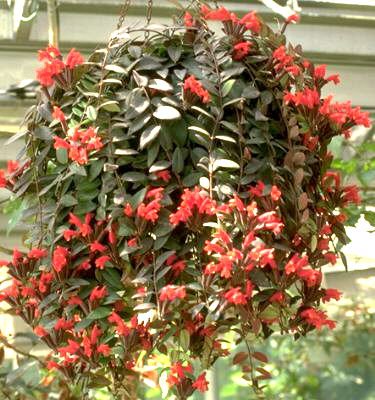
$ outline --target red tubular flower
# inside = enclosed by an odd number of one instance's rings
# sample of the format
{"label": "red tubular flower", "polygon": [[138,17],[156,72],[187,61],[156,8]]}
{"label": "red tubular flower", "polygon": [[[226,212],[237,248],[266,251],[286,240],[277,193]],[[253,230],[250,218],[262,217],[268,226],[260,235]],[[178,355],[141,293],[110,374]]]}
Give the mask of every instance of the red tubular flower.
{"label": "red tubular flower", "polygon": [[69,250],[66,248],[61,246],[57,246],[54,251],[53,253],[52,262],[53,268],[54,268],[56,272],[61,272],[67,264],[68,262],[69,254]]}
{"label": "red tubular flower", "polygon": [[288,275],[295,273],[304,267],[308,265],[309,261],[307,256],[300,257],[298,254],[294,254],[290,260],[289,260],[285,266],[285,273]]}
{"label": "red tubular flower", "polygon": [[351,126],[358,125],[362,125],[365,127],[370,127],[371,125],[368,112],[362,112],[360,107],[351,108],[351,102],[346,102],[340,103],[338,102],[332,103],[333,96],[327,96],[327,98],[323,100],[323,102],[319,109],[320,114],[329,116],[328,117],[331,121],[339,126],[346,124],[350,124]]}
{"label": "red tubular flower", "polygon": [[82,340],[81,347],[82,345],[84,353],[87,357],[91,358],[93,353],[93,350],[91,342],[89,338],[90,337],[84,336]]}
{"label": "red tubular flower", "polygon": [[132,206],[128,203],[127,203],[124,208],[124,215],[128,217],[131,217],[133,215],[133,211]]}
{"label": "red tubular flower", "polygon": [[13,254],[12,261],[14,266],[15,266],[21,262],[22,262],[23,258],[23,254],[16,248],[13,249]]}
{"label": "red tubular flower", "polygon": [[255,230],[268,230],[272,231],[275,235],[280,234],[284,226],[285,225],[281,222],[280,218],[275,211],[271,211],[262,214],[257,217],[257,221],[260,223],[255,227]]}
{"label": "red tubular flower", "polygon": [[[68,130],[67,137],[63,138],[58,137],[54,135],[54,149],[63,148],[68,149],[68,158],[76,162],[81,165],[84,165],[88,163],[88,157],[91,151],[100,150],[104,145],[101,138],[95,129],[91,127],[84,130],[76,128],[72,128]],[[60,113],[56,113],[56,118],[63,118]]]}
{"label": "red tubular flower", "polygon": [[285,296],[283,292],[281,291],[276,291],[269,299],[269,301],[272,303],[283,303],[285,300]]}
{"label": "red tubular flower", "polygon": [[221,7],[215,10],[209,10],[205,12],[203,16],[207,20],[218,21],[227,22],[225,21],[230,21],[237,18],[229,11],[224,7]]}
{"label": "red tubular flower", "polygon": [[137,216],[153,223],[157,221],[159,217],[159,213],[161,209],[161,201],[163,197],[163,188],[155,188],[148,191],[146,195],[146,199],[153,199],[147,204],[143,202],[138,206],[137,211]]}
{"label": "red tubular flower", "polygon": [[328,235],[332,234],[332,228],[328,223],[324,225],[321,229],[319,233],[321,235]]}
{"label": "red tubular flower", "polygon": [[323,298],[322,299],[322,300],[324,303],[329,301],[333,299],[337,301],[339,301],[343,293],[335,289],[330,288],[326,288],[324,292],[325,293]]}
{"label": "red tubular flower", "polygon": [[171,265],[172,270],[176,276],[180,274],[185,270],[186,266],[186,262],[183,260],[179,260]]}
{"label": "red tubular flower", "polygon": [[184,23],[187,28],[190,28],[195,26],[195,23],[193,17],[190,13],[186,11],[184,17]]}
{"label": "red tubular flower", "polygon": [[220,229],[216,232],[215,232],[213,236],[221,241],[225,244],[227,245],[231,243],[232,241],[230,235],[222,229]]}
{"label": "red tubular flower", "polygon": [[83,165],[87,164],[88,162],[88,155],[87,150],[84,146],[80,146],[70,145],[69,150],[68,157],[72,160],[77,162],[78,164]]}
{"label": "red tubular flower", "polygon": [[230,199],[228,203],[231,208],[240,212],[244,212],[246,209],[246,208],[243,202],[240,197],[236,194],[235,195],[234,193],[233,198]]}
{"label": "red tubular flower", "polygon": [[361,203],[361,196],[360,198],[358,187],[355,185],[351,185],[343,188],[343,198],[342,196],[343,202],[343,206],[347,206],[350,203],[357,204],[357,205]]}
{"label": "red tubular flower", "polygon": [[248,42],[241,42],[234,45],[233,50],[232,56],[233,60],[237,61],[241,61],[243,59],[250,53],[250,48],[251,50],[252,43]]}
{"label": "red tubular flower", "polygon": [[326,79],[327,82],[330,82],[331,81],[336,85],[340,83],[340,78],[339,74],[335,74],[328,76]]}
{"label": "red tubular flower", "polygon": [[211,12],[211,9],[207,6],[203,4],[200,8],[200,12],[203,18],[205,18],[208,13]]}
{"label": "red tubular flower", "polygon": [[303,144],[311,151],[313,151],[316,147],[319,142],[319,135],[313,136],[312,137],[310,132],[308,132],[303,135]]}
{"label": "red tubular flower", "polygon": [[319,250],[329,250],[329,243],[330,239],[328,238],[323,238],[318,241],[317,248]]}
{"label": "red tubular flower", "polygon": [[64,230],[63,235],[64,239],[68,242],[72,240],[71,239],[76,237],[79,236],[79,232],[74,230],[68,229],[66,230]]}
{"label": "red tubular flower", "polygon": [[100,287],[101,286],[96,286],[91,292],[89,297],[89,301],[91,302],[98,301],[107,296],[108,294],[108,292],[106,286]]}
{"label": "red tubular flower", "polygon": [[10,263],[10,261],[1,259],[0,262],[0,267],[8,267]]}
{"label": "red tubular flower", "polygon": [[270,195],[272,200],[276,202],[280,199],[281,195],[281,192],[277,186],[273,185],[271,189]]}
{"label": "red tubular flower", "polygon": [[337,257],[336,254],[335,254],[331,252],[328,252],[323,255],[323,256],[327,262],[332,263],[330,264],[335,265],[337,261]]}
{"label": "red tubular flower", "polygon": [[299,278],[300,278],[306,283],[307,287],[314,287],[320,285],[322,280],[322,274],[320,271],[312,269],[300,269],[296,271]]}
{"label": "red tubular flower", "polygon": [[[273,51],[273,59],[275,63],[274,66],[274,70],[277,72],[284,70],[295,67],[294,62],[294,57],[286,53],[286,47],[283,45]],[[293,72],[293,70],[289,70],[288,72],[292,72],[295,76],[296,71]],[[299,73],[299,69],[298,67],[297,76]]]}
{"label": "red tubular flower", "polygon": [[165,182],[169,182],[171,178],[171,174],[170,174],[169,170],[163,170],[155,173],[155,174],[157,177]]}
{"label": "red tubular flower", "polygon": [[123,320],[120,316],[120,315],[113,311],[111,315],[108,317],[108,321],[116,325],[116,331],[118,335],[125,336],[125,337],[130,335],[131,332],[129,327],[125,324]]}
{"label": "red tubular flower", "polygon": [[115,245],[117,242],[117,231],[118,227],[117,224],[111,224],[110,228],[108,230],[108,240],[110,244]]}
{"label": "red tubular flower", "polygon": [[7,179],[5,174],[5,170],[1,169],[0,170],[0,188],[5,188],[7,185]]}
{"label": "red tubular flower", "polygon": [[97,353],[102,354],[106,357],[110,355],[111,351],[111,348],[106,344],[101,344],[96,348]]}
{"label": "red tubular flower", "polygon": [[309,308],[301,312],[301,317],[305,319],[308,324],[312,325],[319,330],[325,325],[330,329],[334,329],[336,325],[335,321],[334,321],[327,319],[327,314],[324,312],[313,308]]}
{"label": "red tubular flower", "polygon": [[222,255],[219,260],[218,263],[209,263],[206,267],[204,273],[207,275],[211,274],[220,273],[220,276],[226,279],[229,279],[232,275],[233,264],[233,260],[229,257],[226,255]]}
{"label": "red tubular flower", "polygon": [[143,203],[142,203],[138,206],[137,211],[137,216],[153,223],[157,221],[159,217],[159,212],[161,208],[161,205],[159,200],[154,200],[147,204]]}
{"label": "red tubular flower", "polygon": [[54,148],[57,149],[61,148],[64,149],[70,149],[70,144],[64,139],[57,136],[55,136],[53,137],[54,141]]}
{"label": "red tubular flower", "polygon": [[184,84],[184,91],[186,91],[196,95],[199,99],[200,98],[203,103],[207,103],[209,102],[211,98],[209,92],[205,89],[204,88],[200,82],[196,80],[195,76],[192,75],[185,79]]}
{"label": "red tubular flower", "polygon": [[225,250],[218,244],[212,241],[210,241],[206,240],[204,249],[203,250],[209,255],[213,253],[220,254],[224,254]]}
{"label": "red tubular flower", "polygon": [[74,322],[71,320],[66,320],[66,319],[62,317],[63,318],[59,318],[57,322],[56,322],[54,326],[54,330],[58,331],[60,330],[64,330],[64,331],[72,329],[74,325]]}
{"label": "red tubular flower", "polygon": [[102,332],[100,328],[99,328],[97,324],[95,324],[92,329],[90,336],[90,341],[92,345],[97,344],[97,343],[99,339],[102,334]]}
{"label": "red tubular flower", "polygon": [[316,66],[314,70],[314,78],[317,79],[324,79],[326,74],[326,69],[327,65],[325,64],[321,64],[323,65]]}
{"label": "red tubular flower", "polygon": [[44,249],[34,248],[30,250],[27,256],[29,258],[35,259],[37,260],[45,257],[48,255],[48,251]]}
{"label": "red tubular flower", "polygon": [[66,120],[65,115],[61,109],[60,107],[54,106],[53,109],[52,117],[57,120],[61,122],[64,122]]}
{"label": "red tubular flower", "polygon": [[256,255],[257,252],[259,266],[262,268],[269,266],[273,269],[277,269],[277,265],[275,261],[274,256],[275,249],[273,248],[265,248],[265,247],[264,243],[263,246],[259,246],[254,248],[251,252],[251,254],[252,254],[254,250]]}
{"label": "red tubular flower", "polygon": [[295,13],[291,15],[286,19],[286,23],[298,23],[300,20],[300,16],[297,14]]}
{"label": "red tubular flower", "polygon": [[97,241],[94,241],[94,242],[90,244],[90,252],[94,252],[96,251],[101,253],[105,251],[107,248],[106,246],[102,244]]}
{"label": "red tubular flower", "polygon": [[36,71],[37,78],[42,86],[47,86],[45,87],[51,86],[54,82],[54,77],[59,74],[64,70],[65,66],[63,62],[60,59],[56,58],[52,58],[49,60],[44,62],[44,66]]}
{"label": "red tubular flower", "polygon": [[59,49],[52,45],[48,45],[46,49],[44,50],[39,50],[38,53],[38,60],[41,61],[51,61],[56,58],[61,57],[61,53],[60,53]]}
{"label": "red tubular flower", "polygon": [[299,75],[300,75],[301,71],[300,67],[297,65],[292,65],[285,67],[285,71],[286,71],[295,77]]}
{"label": "red tubular flower", "polygon": [[73,306],[78,305],[82,305],[83,303],[82,299],[78,296],[74,295],[70,297],[67,302],[68,305]]}
{"label": "red tubular flower", "polygon": [[216,202],[209,198],[208,194],[204,191],[199,188],[200,187],[195,187],[193,191],[189,189],[185,189],[183,194],[181,197],[181,202],[175,213],[171,213],[169,219],[171,224],[175,226],[182,222],[185,223],[193,216],[193,212],[197,211],[200,215],[214,215],[217,207]]}
{"label": "red tubular flower", "polygon": [[161,301],[173,301],[177,299],[182,299],[186,297],[186,291],[185,286],[170,285],[166,285],[168,286],[163,287],[160,292],[159,299]]}
{"label": "red tubular flower", "polygon": [[303,91],[297,92],[293,94],[287,91],[284,96],[284,102],[287,104],[293,104],[297,106],[301,105],[307,107],[308,109],[312,109],[316,106],[320,105],[320,95],[316,89],[305,88]]}
{"label": "red tubular flower", "polygon": [[208,390],[208,383],[209,383],[206,379],[206,372],[203,372],[203,373],[199,375],[195,381],[193,382],[192,387],[203,393]]}
{"label": "red tubular flower", "polygon": [[91,268],[91,264],[89,259],[88,259],[86,260],[85,260],[79,264],[78,269],[79,271],[82,270],[86,271],[90,269]]}
{"label": "red tubular flower", "polygon": [[193,371],[192,367],[189,363],[187,366],[183,366],[181,362],[179,361],[171,365],[170,371],[171,371],[167,378],[167,382],[170,387],[180,384],[181,382],[185,377],[185,373],[192,373]]}
{"label": "red tubular flower", "polygon": [[83,64],[84,60],[84,59],[81,53],[77,51],[73,48],[74,49],[71,49],[66,58],[65,64],[69,69],[73,69],[77,66]]}
{"label": "red tubular flower", "polygon": [[176,276],[180,274],[186,267],[186,262],[183,260],[178,260],[176,255],[171,255],[166,261],[166,265],[171,266],[171,268]]}
{"label": "red tubular flower", "polygon": [[54,361],[50,360],[49,360],[46,365],[46,368],[50,371],[55,369],[59,369],[60,367],[60,365]]}
{"label": "red tubular flower", "polygon": [[263,196],[263,192],[265,188],[265,184],[261,181],[258,181],[255,187],[251,187],[249,190],[250,193],[255,196],[259,197]]}
{"label": "red tubular flower", "polygon": [[112,259],[110,258],[112,257],[105,255],[103,255],[95,260],[95,264],[96,268],[101,269],[101,270],[105,268],[105,264]]}
{"label": "red tubular flower", "polygon": [[246,249],[251,245],[252,245],[255,239],[255,233],[252,231],[245,236],[242,246],[243,251],[244,250]]}
{"label": "red tubular flower", "polygon": [[328,189],[328,191],[332,191],[330,190],[331,188],[333,182],[334,184],[335,190],[339,190],[341,183],[341,178],[339,173],[335,171],[326,171],[322,178],[322,184],[325,189]]}
{"label": "red tubular flower", "polygon": [[63,347],[58,348],[58,351],[61,356],[62,357],[66,359],[68,354],[72,355],[76,354],[79,350],[80,349],[80,345],[76,342],[70,339],[68,339],[68,345]]}
{"label": "red tubular flower", "polygon": [[12,175],[17,172],[20,168],[20,163],[18,161],[14,160],[8,160],[7,163],[7,173],[8,175]]}
{"label": "red tubular flower", "polygon": [[255,33],[259,33],[261,29],[261,25],[255,11],[253,11],[248,13],[243,17],[239,20],[239,24],[244,25],[247,30],[250,30]]}
{"label": "red tubular flower", "polygon": [[137,238],[133,238],[127,241],[127,243],[128,247],[136,247],[138,246],[138,242]]}
{"label": "red tubular flower", "polygon": [[235,287],[225,292],[224,297],[228,302],[237,305],[243,305],[247,304],[247,298],[245,294],[241,292],[241,288],[239,287]]}
{"label": "red tubular flower", "polygon": [[51,272],[42,272],[40,276],[38,287],[39,291],[42,293],[46,293],[48,290],[50,283],[53,281],[54,277],[53,273]]}
{"label": "red tubular flower", "polygon": [[43,326],[39,325],[35,327],[34,330],[33,330],[36,335],[40,337],[44,337],[50,334],[48,332]]}

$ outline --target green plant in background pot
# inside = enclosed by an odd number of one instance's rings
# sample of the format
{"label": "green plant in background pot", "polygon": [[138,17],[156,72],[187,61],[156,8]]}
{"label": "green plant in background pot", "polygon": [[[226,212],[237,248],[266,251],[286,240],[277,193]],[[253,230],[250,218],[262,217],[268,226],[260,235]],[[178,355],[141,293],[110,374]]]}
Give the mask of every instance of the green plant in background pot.
{"label": "green plant in background pot", "polygon": [[[314,329],[333,328],[336,323],[318,308],[321,300],[339,299],[339,291],[322,288],[320,267],[337,259],[329,244],[346,243],[343,208],[360,200],[355,186],[343,187],[338,174],[329,170],[333,158],[326,149],[334,135],[348,135],[354,125],[369,126],[368,115],[346,103],[333,102],[332,97],[321,98],[321,88],[331,81],[338,83],[338,75],[326,76],[325,66],[313,66],[298,49],[286,44],[284,28],[296,18],[288,18],[281,33],[275,33],[252,11],[241,18],[222,7],[212,7],[196,1],[184,15],[184,25],[132,27],[117,30],[105,48],[95,51],[86,63],[74,48],[64,60],[58,48],[50,46],[38,54],[43,66],[36,74],[42,86],[39,103],[27,113],[24,156],[0,174],[1,182],[27,205],[22,218],[28,227],[27,252],[14,251],[12,261],[3,261],[14,281],[0,295],[52,350],[46,361],[48,368],[57,370],[81,387],[83,399],[92,387],[108,387],[116,398],[136,398],[137,381],[144,378],[157,353],[167,356],[170,365],[160,376],[165,395],[173,394],[179,399],[186,399],[195,391],[207,391],[206,371],[220,358],[228,355],[225,337],[230,333],[236,343],[244,343],[246,350],[234,357],[256,393],[270,374],[264,367],[266,357],[253,349],[253,339],[262,340],[277,332],[301,337]],[[220,21],[225,35],[216,35],[210,28],[211,21]],[[138,35],[145,34],[145,39],[139,42]]]}

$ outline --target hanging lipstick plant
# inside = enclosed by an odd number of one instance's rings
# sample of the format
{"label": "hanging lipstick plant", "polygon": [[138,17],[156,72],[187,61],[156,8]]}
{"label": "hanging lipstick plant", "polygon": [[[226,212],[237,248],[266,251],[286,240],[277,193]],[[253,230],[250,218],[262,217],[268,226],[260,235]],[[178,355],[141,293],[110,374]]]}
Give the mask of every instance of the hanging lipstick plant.
{"label": "hanging lipstick plant", "polygon": [[[338,173],[330,171],[332,157],[326,148],[335,135],[349,136],[354,125],[370,126],[368,115],[349,103],[336,103],[331,96],[322,97],[322,88],[331,82],[338,84],[338,75],[327,75],[325,65],[315,66],[280,33],[274,33],[253,11],[240,18],[224,8],[193,7],[184,15],[185,26],[128,28],[113,36],[107,47],[92,54],[87,62],[73,49],[64,61],[59,50],[50,46],[38,54],[43,66],[37,72],[42,88],[39,102],[26,116],[25,156],[0,173],[0,185],[11,190],[29,206],[23,216],[28,228],[27,253],[15,250],[12,261],[2,261],[14,280],[0,295],[52,350],[47,364],[86,387],[107,386],[120,398],[128,396],[130,382],[160,352],[171,360],[165,376],[170,392],[184,400],[196,390],[203,392],[209,387],[204,373],[221,357],[229,357],[226,340],[229,333],[239,343],[246,342],[248,351],[233,356],[256,391],[270,374],[263,366],[267,356],[253,350],[253,341],[265,339],[274,333],[290,334],[298,338],[313,330],[336,325],[319,307],[320,303],[341,297],[339,291],[322,288],[322,265],[335,263],[337,243],[347,243],[344,226],[346,205],[360,202],[357,188],[342,186]],[[221,21],[225,35],[216,35],[209,27],[210,21]],[[143,43],[132,38],[141,31],[149,33]]]}

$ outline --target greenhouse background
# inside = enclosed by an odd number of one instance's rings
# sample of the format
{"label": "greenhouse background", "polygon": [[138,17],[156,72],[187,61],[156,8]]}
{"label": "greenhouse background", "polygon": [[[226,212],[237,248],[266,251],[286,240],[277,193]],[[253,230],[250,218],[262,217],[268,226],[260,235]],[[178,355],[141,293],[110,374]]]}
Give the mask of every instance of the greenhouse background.
{"label": "greenhouse background", "polygon": [[[344,298],[333,310],[342,316],[338,329],[329,336],[325,331],[315,334],[297,346],[292,345],[291,339],[278,337],[261,346],[270,359],[270,371],[273,376],[265,393],[266,399],[311,400],[375,400],[375,394],[375,254],[373,250],[375,223],[373,216],[375,182],[374,149],[373,133],[371,129],[358,129],[351,140],[352,147],[336,141],[331,150],[341,157],[341,168],[347,173],[348,179],[356,180],[360,174],[360,183],[366,194],[368,215],[364,214],[348,232],[352,242],[343,249],[347,259],[348,272],[342,263],[324,268],[326,287],[334,287],[344,292]],[[307,56],[315,62],[327,64],[329,73],[339,73],[343,83],[329,89],[339,101],[351,100],[375,117],[375,1],[300,0],[301,22],[288,28],[288,37],[293,44],[301,44]],[[4,166],[7,160],[15,159],[22,146],[22,139],[6,144],[10,137],[17,132],[27,109],[35,100],[35,78],[31,73],[37,66],[36,52],[48,43],[48,25],[47,2],[43,0],[0,0],[0,165]],[[58,5],[60,32],[60,49],[65,52],[73,47],[87,54],[104,42],[116,25],[121,0],[59,0]],[[213,384],[206,398],[212,400],[249,398],[246,384],[235,371],[230,361],[220,361],[211,375]],[[36,354],[43,354],[44,348],[34,346],[26,327],[15,317],[3,313],[0,317],[0,332],[7,339],[26,352],[32,351]],[[12,351],[6,347],[0,381],[9,386],[18,385],[27,393],[31,386],[39,384],[40,377],[33,365],[9,377],[9,364],[15,369],[19,366]],[[17,213],[22,209],[5,206],[0,215],[0,246],[6,248],[19,247],[24,232],[22,226],[17,225]],[[273,26],[277,26],[278,15],[259,1],[240,0],[220,2],[240,15],[253,8]],[[169,21],[173,12],[173,1],[159,0],[154,5],[153,20],[162,23]],[[132,23],[145,18],[145,0],[132,1],[127,22]],[[147,391],[144,398],[155,399],[161,398],[156,388]],[[357,153],[357,148],[365,141],[373,145]],[[0,201],[5,200],[9,193],[0,190]],[[105,394],[97,393],[96,398],[106,398]]]}

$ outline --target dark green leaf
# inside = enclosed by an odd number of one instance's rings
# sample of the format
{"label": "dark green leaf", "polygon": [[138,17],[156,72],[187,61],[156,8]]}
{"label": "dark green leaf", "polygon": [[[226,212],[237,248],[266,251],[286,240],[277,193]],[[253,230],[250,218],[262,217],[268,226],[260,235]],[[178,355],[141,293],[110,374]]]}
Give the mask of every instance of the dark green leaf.
{"label": "dark green leaf", "polygon": [[151,143],[156,139],[161,129],[161,125],[152,125],[147,128],[142,134],[140,138],[140,146],[141,150],[148,146]]}
{"label": "dark green leaf", "polygon": [[176,109],[170,106],[159,106],[153,114],[155,118],[162,120],[172,120],[176,119],[181,118],[181,116],[180,112]]}

